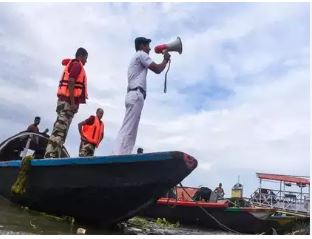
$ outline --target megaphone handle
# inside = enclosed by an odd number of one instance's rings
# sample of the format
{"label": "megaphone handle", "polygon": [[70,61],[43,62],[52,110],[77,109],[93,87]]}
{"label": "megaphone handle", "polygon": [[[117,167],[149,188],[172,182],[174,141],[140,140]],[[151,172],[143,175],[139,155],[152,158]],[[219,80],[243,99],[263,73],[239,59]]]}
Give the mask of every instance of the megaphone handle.
{"label": "megaphone handle", "polygon": [[168,61],[169,65],[168,63],[168,68],[165,74],[164,89],[164,93],[168,92],[167,91],[167,74],[170,68],[170,66],[171,60]]}

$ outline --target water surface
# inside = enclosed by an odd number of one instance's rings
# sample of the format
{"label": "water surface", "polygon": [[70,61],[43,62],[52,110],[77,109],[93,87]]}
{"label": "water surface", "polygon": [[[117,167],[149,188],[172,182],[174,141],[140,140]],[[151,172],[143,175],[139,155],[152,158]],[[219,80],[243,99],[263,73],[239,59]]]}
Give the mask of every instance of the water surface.
{"label": "water surface", "polygon": [[[71,218],[63,218],[57,217],[36,211],[30,210],[28,208],[22,207],[10,202],[4,198],[0,196],[0,235],[73,235],[85,230],[85,234],[102,235],[109,235],[114,234],[120,235],[135,234],[140,235],[144,234],[163,235],[175,235],[179,234],[188,235],[221,234],[231,234],[221,231],[209,230],[186,226],[181,225],[177,228],[165,228],[152,221],[147,221],[146,231],[133,225],[130,220],[119,224],[116,228],[107,229],[101,228],[96,228],[84,225],[79,225]],[[78,229],[83,228],[84,230]]]}

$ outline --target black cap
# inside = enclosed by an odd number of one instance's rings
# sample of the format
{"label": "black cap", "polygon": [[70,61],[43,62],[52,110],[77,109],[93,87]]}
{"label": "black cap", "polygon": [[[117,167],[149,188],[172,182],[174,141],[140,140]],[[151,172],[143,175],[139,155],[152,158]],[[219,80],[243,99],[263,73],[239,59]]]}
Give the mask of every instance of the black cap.
{"label": "black cap", "polygon": [[151,41],[151,39],[148,39],[144,37],[137,37],[135,40],[135,47],[137,51],[141,43],[142,44],[149,44]]}

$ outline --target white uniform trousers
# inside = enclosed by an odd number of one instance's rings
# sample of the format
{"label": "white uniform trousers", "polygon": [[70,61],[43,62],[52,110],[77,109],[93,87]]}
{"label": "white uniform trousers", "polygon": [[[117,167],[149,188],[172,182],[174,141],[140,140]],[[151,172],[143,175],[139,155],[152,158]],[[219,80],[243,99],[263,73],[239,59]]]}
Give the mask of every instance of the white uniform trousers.
{"label": "white uniform trousers", "polygon": [[138,90],[134,91],[128,91],[125,101],[126,111],[124,119],[122,125],[115,142],[113,149],[113,154],[116,155],[131,154],[135,144],[141,113],[144,103],[144,98],[142,93]]}

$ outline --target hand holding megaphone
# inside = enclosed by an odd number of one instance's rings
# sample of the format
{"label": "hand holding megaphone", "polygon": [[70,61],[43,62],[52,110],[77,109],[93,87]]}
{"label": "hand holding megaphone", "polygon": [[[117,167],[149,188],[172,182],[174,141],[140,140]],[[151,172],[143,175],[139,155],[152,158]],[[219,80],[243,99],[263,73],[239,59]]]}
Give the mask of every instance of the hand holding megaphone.
{"label": "hand holding megaphone", "polygon": [[164,50],[163,55],[164,58],[167,62],[170,61],[171,55],[167,52],[169,51]]}
{"label": "hand holding megaphone", "polygon": [[166,44],[162,44],[155,47],[155,49],[154,49],[157,54],[161,54],[161,52],[164,56],[164,59],[168,62],[169,62],[168,70],[166,71],[164,85],[164,93],[166,93],[167,89],[167,74],[170,68],[170,59],[171,55],[167,52],[175,51],[179,53],[180,55],[182,52],[182,42],[179,36],[178,38],[174,41],[170,43]]}

